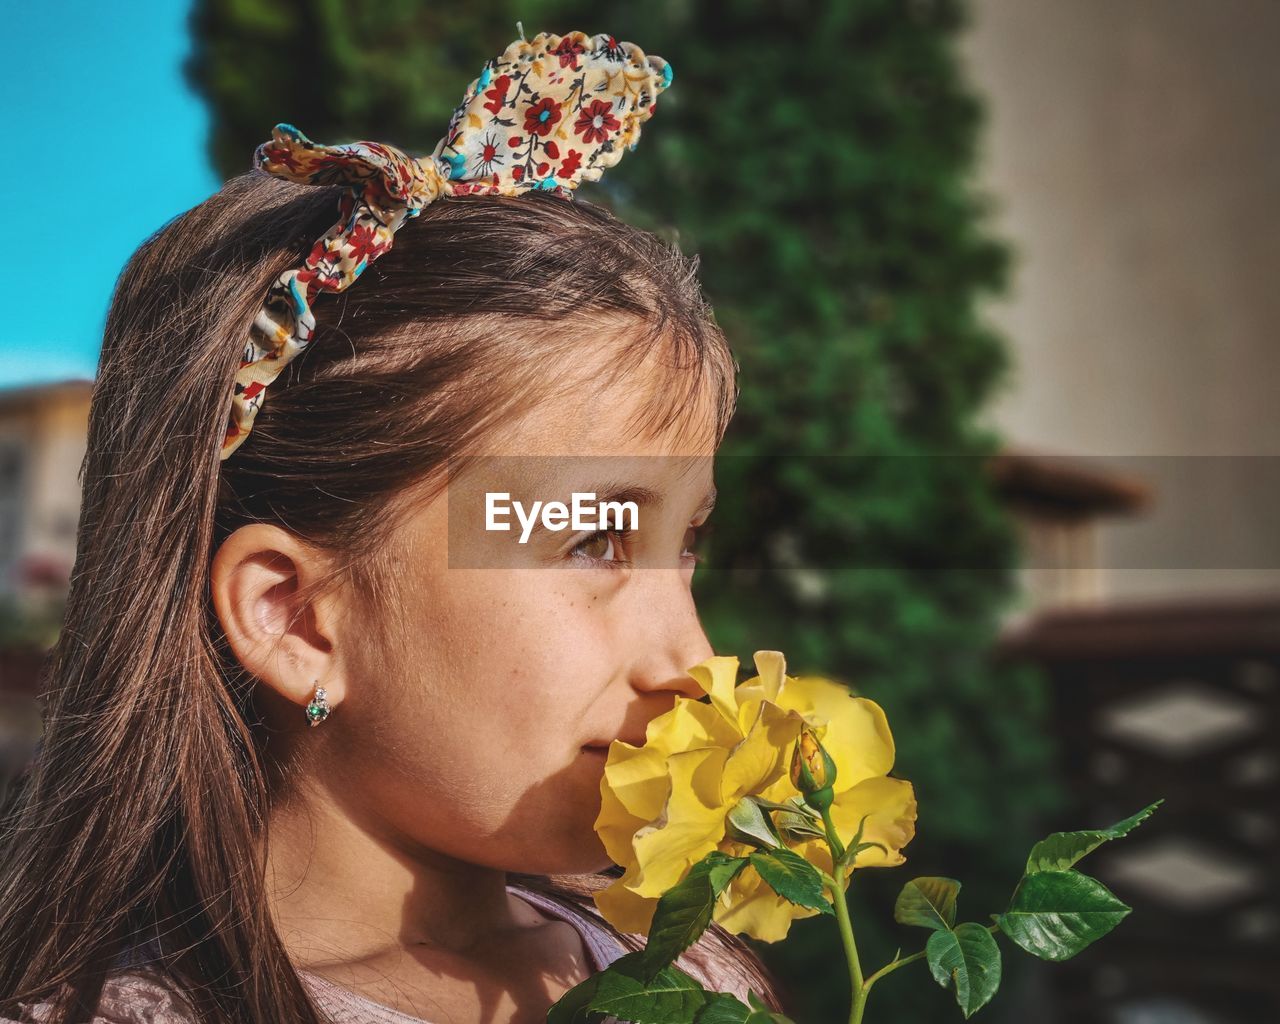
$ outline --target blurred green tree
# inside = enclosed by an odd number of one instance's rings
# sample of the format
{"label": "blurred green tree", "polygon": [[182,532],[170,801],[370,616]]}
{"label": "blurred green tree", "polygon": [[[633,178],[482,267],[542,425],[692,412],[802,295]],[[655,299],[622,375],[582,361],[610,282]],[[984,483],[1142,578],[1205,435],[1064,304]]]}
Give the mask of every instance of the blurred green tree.
{"label": "blurred green tree", "polygon": [[[702,618],[718,651],[740,654],[747,675],[754,649],[785,650],[791,671],[840,677],[885,706],[899,747],[896,773],[915,782],[922,818],[903,869],[864,872],[851,887],[865,965],[875,966],[924,940],[891,923],[892,900],[903,883],[919,874],[950,874],[965,881],[961,912],[979,920],[1002,909],[1040,816],[1055,802],[1042,680],[1028,667],[992,667],[989,654],[1002,612],[1013,599],[1017,554],[1012,524],[989,486],[983,463],[1000,442],[977,418],[1008,370],[1005,343],[976,315],[977,300],[1005,289],[1012,254],[984,228],[988,202],[969,184],[984,110],[964,82],[954,44],[968,17],[964,0],[658,0],[652,4],[393,0],[363,6],[331,0],[196,0],[189,76],[213,109],[212,160],[223,175],[239,173],[276,121],[291,121],[319,140],[386,139],[419,154],[432,150],[465,86],[514,38],[517,17],[530,38],[539,31],[609,31],[671,61],[676,76],[643,140],[644,159],[627,161],[579,194],[699,255],[701,281],[740,359],[742,389],[737,416],[716,464],[722,498],[708,570],[695,582]],[[788,944],[760,950],[791,987],[798,1021],[842,1019],[848,983],[839,971],[805,972],[817,950],[837,943],[829,920],[799,921]],[[914,985],[897,976],[875,990],[872,1020],[953,1019],[952,998],[921,976]],[[993,1022],[1026,1013],[1010,992],[1033,967],[1009,956],[1003,995],[986,1012]]]}

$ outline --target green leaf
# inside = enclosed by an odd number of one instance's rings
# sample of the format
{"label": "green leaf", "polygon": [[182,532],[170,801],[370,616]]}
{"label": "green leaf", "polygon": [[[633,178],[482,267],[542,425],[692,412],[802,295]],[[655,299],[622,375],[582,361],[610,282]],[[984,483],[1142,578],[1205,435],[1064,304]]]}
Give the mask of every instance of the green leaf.
{"label": "green leaf", "polygon": [[776,826],[783,836],[794,841],[803,841],[813,838],[826,839],[825,829],[815,822],[813,818],[790,809],[783,809],[778,811],[774,820]]}
{"label": "green leaf", "polygon": [[955,922],[956,899],[962,883],[950,878],[933,876],[915,878],[904,885],[895,903],[894,919],[901,924],[925,927],[937,930],[949,929]]}
{"label": "green leaf", "polygon": [[647,985],[641,978],[641,958],[644,950],[626,954],[566,993],[548,1011],[547,1024],[591,1024],[594,1014],[611,1015],[633,1024],[694,1024],[706,1006],[719,993],[709,993],[692,977],[673,967],[666,967]]}
{"label": "green leaf", "polygon": [[682,952],[696,942],[712,921],[716,899],[734,877],[748,863],[745,857],[732,857],[718,850],[713,850],[693,866],[689,873],[658,900],[641,960],[642,980],[649,982]]}
{"label": "green leaf", "polygon": [[767,812],[751,797],[745,797],[736,803],[727,816],[726,831],[731,838],[763,846],[770,849],[780,847],[782,842]]}
{"label": "green leaf", "polygon": [[834,915],[834,908],[826,897],[822,877],[814,866],[793,851],[785,848],[766,852],[754,852],[750,854],[750,861],[765,882],[773,888],[776,893],[793,903]]}
{"label": "green leaf", "polygon": [[699,864],[708,864],[707,872],[710,880],[714,897],[718,897],[748,862],[746,857],[732,857],[718,850],[708,854]]}
{"label": "green leaf", "polygon": [[857,855],[866,849],[874,848],[878,848],[888,855],[889,851],[884,845],[878,842],[870,841],[859,843],[846,852],[847,856],[846,858],[848,863],[855,863]]}
{"label": "green leaf", "polygon": [[795,1024],[790,1019],[769,1009],[754,992],[749,992],[751,1007],[746,1006],[733,996],[725,993],[712,994],[708,1003],[695,1019],[696,1024]]}
{"label": "green leaf", "polygon": [[793,1020],[781,1014],[764,1009],[753,1012],[747,1019],[746,1024],[794,1024]]}
{"label": "green leaf", "polygon": [[967,921],[955,928],[937,931],[930,935],[926,946],[927,960],[934,979],[944,988],[953,987],[957,1001],[966,1019],[988,1002],[997,991],[1001,978],[1001,956],[999,948],[986,926]]}
{"label": "green leaf", "polygon": [[778,802],[769,800],[757,795],[751,798],[761,807],[770,810],[794,812],[801,813],[819,820],[818,814],[807,808],[801,797],[793,797],[784,802]]}
{"label": "green leaf", "polygon": [[585,1024],[598,1018],[588,1012],[590,1006],[596,995],[603,972],[590,975],[587,979],[565,992],[550,1008],[547,1015],[547,1024]]}
{"label": "green leaf", "polygon": [[735,997],[724,993],[718,993],[711,996],[708,1002],[695,1018],[696,1024],[745,1024],[752,1016],[752,1010]]}
{"label": "green leaf", "polygon": [[1043,871],[1024,876],[1017,887],[1008,910],[995,918],[1000,930],[1025,950],[1042,959],[1054,961],[1066,960],[1114,928],[1131,910],[1098,881],[1077,871]]}
{"label": "green leaf", "polygon": [[1054,833],[1036,844],[1031,850],[1026,867],[1027,874],[1049,871],[1066,871],[1086,855],[1107,841],[1123,837],[1148,818],[1164,800],[1160,799],[1130,817],[1106,829]]}

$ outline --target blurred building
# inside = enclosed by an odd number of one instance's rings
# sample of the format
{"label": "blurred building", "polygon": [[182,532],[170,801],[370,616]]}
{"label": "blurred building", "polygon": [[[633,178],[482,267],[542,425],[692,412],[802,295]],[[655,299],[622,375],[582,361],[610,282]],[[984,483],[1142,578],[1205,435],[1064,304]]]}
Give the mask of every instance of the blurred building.
{"label": "blurred building", "polygon": [[1102,602],[1108,595],[1101,538],[1104,527],[1116,518],[1148,514],[1153,502],[1152,488],[1142,480],[1084,464],[1081,460],[1043,454],[1008,446],[990,463],[990,475],[998,494],[1014,515],[1021,555],[1019,575],[1020,601],[1010,608],[1005,624],[1008,628],[1048,610]]}
{"label": "blurred building", "polygon": [[[1045,967],[1044,1023],[1085,1020],[1102,1024],[1253,1024],[1280,1019],[1280,884],[1280,459],[1280,406],[1272,394],[1280,369],[1279,323],[1280,211],[1280,66],[1274,56],[1280,5],[1266,0],[971,0],[972,22],[962,44],[969,78],[987,105],[979,188],[994,200],[993,226],[1018,252],[1010,295],[987,310],[1013,347],[1014,380],[991,410],[992,423],[1011,445],[1056,457],[1009,466],[1004,483],[1023,506],[1027,558],[1023,606],[1008,622],[1001,653],[1040,664],[1051,683],[1053,719],[1073,804],[1051,828],[1100,827],[1162,796],[1167,802],[1137,833],[1090,856],[1087,867],[1135,909],[1114,933],[1068,962]],[[1146,498],[1123,509],[1126,491]]]}
{"label": "blurred building", "polygon": [[1266,0],[970,0],[971,26],[961,40],[967,75],[986,104],[987,122],[981,137],[979,187],[993,200],[992,228],[1017,251],[1010,296],[986,311],[1014,348],[1011,384],[992,406],[991,421],[1013,445],[1090,460],[1102,469],[1148,481],[1160,498],[1139,518],[1115,520],[1099,534],[1103,593],[1119,597],[1280,591],[1280,459],[1280,404],[1272,394],[1280,372],[1280,291],[1273,280],[1280,263],[1280,129],[1280,74],[1273,50],[1280,35],[1280,5]]}
{"label": "blurred building", "polygon": [[68,380],[60,382],[0,390],[0,594],[21,601],[40,599],[46,592],[65,587],[73,564],[80,499],[79,471],[85,451],[92,380]]}
{"label": "blurred building", "polygon": [[44,664],[44,652],[56,637],[74,558],[80,501],[79,471],[85,453],[92,380],[72,380],[0,390],[0,792],[28,762],[41,730],[39,710],[34,699]]}

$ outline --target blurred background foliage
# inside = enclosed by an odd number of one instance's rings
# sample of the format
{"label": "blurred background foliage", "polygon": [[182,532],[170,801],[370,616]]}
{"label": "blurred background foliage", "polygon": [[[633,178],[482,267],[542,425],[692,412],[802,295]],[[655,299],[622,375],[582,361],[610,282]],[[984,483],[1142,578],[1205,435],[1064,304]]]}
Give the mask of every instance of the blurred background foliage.
{"label": "blurred background foliage", "polygon": [[52,647],[60,632],[65,611],[65,602],[61,599],[44,601],[33,607],[16,600],[12,595],[0,596],[0,650],[45,651]]}
{"label": "blurred background foliage", "polygon": [[[753,505],[750,526],[722,499],[708,565],[695,584],[701,615],[717,652],[738,654],[746,677],[756,649],[783,649],[791,674],[818,673],[841,679],[885,707],[898,744],[896,774],[914,781],[920,806],[919,830],[902,869],[863,872],[851,886],[864,966],[919,949],[924,936],[892,924],[892,899],[911,876],[942,873],[962,880],[961,918],[981,921],[1003,908],[1039,824],[1061,798],[1052,780],[1044,684],[1030,665],[993,665],[990,656],[1001,613],[1014,597],[1017,553],[1013,526],[982,469],[1000,441],[976,422],[1007,368],[1006,344],[976,316],[978,299],[1005,290],[1012,253],[984,227],[988,204],[970,182],[984,111],[962,78],[954,44],[968,13],[960,0],[891,0],[604,3],[384,0],[375,5],[322,0],[198,0],[193,16],[195,47],[186,71],[212,111],[211,157],[223,177],[241,173],[274,123],[288,120],[319,141],[387,140],[419,155],[433,149],[464,89],[518,33],[608,32],[670,60],[676,75],[634,157],[577,193],[699,256],[701,281],[741,365],[739,410],[716,464],[720,491]],[[802,969],[839,948],[833,923],[815,918],[797,923],[787,944],[756,946],[787,987],[790,1012],[803,1024],[844,1018],[849,987],[841,968],[817,975]],[[923,963],[876,987],[873,1010],[877,1020],[959,1020],[953,999],[926,978]],[[1014,953],[986,1019],[1013,1021],[1033,1012],[1030,958]]]}

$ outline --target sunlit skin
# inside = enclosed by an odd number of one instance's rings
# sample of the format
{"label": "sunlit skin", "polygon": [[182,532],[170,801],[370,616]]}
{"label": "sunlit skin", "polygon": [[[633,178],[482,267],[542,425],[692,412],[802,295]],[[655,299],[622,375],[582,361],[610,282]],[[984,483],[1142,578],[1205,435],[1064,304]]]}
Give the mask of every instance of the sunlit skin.
{"label": "sunlit skin", "polygon": [[[240,528],[221,545],[211,566],[214,604],[234,653],[259,681],[275,756],[297,758],[299,783],[271,811],[267,846],[270,911],[294,964],[385,1004],[434,1022],[543,1022],[548,1005],[592,971],[577,932],[506,892],[506,870],[546,873],[591,872],[610,864],[593,829],[606,754],[583,747],[618,737],[641,743],[646,723],[671,708],[677,696],[703,696],[686,669],[713,655],[691,596],[696,536],[714,498],[712,420],[699,409],[688,412],[692,429],[658,438],[634,436],[631,419],[647,398],[635,376],[589,400],[559,401],[537,408],[488,444],[486,455],[603,457],[546,462],[552,473],[615,477],[654,489],[663,503],[640,506],[640,530],[628,538],[567,529],[517,548],[512,535],[484,534],[483,514],[461,515],[464,476],[432,502],[408,505],[391,541],[398,570],[396,642],[374,643],[362,627],[354,595],[341,588],[303,605],[298,589],[325,573],[324,557],[287,531],[261,523]],[[303,716],[318,679],[334,711],[315,729]],[[501,550],[508,562],[498,567],[459,567],[469,551]],[[546,479],[523,482],[533,497],[568,500],[568,491],[547,494]],[[608,566],[620,559],[640,560],[633,568]]]}

